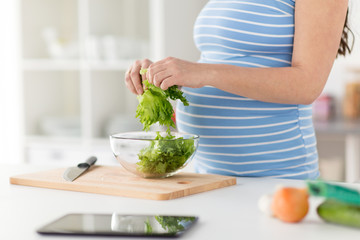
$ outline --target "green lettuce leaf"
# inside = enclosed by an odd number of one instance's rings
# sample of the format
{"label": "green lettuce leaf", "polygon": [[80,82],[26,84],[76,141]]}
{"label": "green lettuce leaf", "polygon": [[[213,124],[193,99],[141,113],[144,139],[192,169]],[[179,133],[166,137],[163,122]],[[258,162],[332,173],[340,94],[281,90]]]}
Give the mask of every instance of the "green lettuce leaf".
{"label": "green lettuce leaf", "polygon": [[157,136],[147,147],[142,149],[138,155],[140,161],[137,163],[138,167],[138,171],[149,174],[157,174],[161,175],[166,173],[170,173],[175,171],[182,167],[190,156],[195,152],[194,139],[187,139],[179,138],[175,139],[173,135],[161,136],[159,132],[157,132]]}
{"label": "green lettuce leaf", "polygon": [[[136,110],[136,116],[140,121],[143,125],[143,130],[148,131],[153,124],[158,123],[161,125],[166,126],[169,134],[170,132],[170,127],[175,128],[175,124],[171,118],[174,112],[173,108],[169,100],[176,100],[178,99],[186,106],[190,105],[184,96],[183,97],[183,92],[175,85],[170,87],[165,91],[158,87],[154,85],[149,83],[146,79],[143,83],[145,89],[143,94],[137,96],[139,103]],[[141,69],[140,74],[142,75],[146,73],[147,69]]]}
{"label": "green lettuce leaf", "polygon": [[167,126],[170,131],[170,127],[175,127],[175,125],[171,118],[174,112],[173,108],[171,104],[168,100],[165,93],[161,89],[156,87],[153,85],[149,84],[146,79],[143,83],[146,87],[146,89],[142,95],[138,95],[138,99],[139,103],[136,112],[136,116],[140,121],[143,125],[143,130],[148,131],[150,128],[150,126],[158,122],[161,125]]}

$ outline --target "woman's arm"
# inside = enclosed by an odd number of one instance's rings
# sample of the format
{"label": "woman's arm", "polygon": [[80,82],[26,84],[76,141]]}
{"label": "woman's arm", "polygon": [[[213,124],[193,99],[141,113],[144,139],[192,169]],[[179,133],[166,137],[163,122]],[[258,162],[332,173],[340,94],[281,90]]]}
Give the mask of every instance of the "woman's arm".
{"label": "woman's arm", "polygon": [[150,65],[147,76],[150,82],[165,89],[173,85],[192,87],[200,87],[208,85],[236,94],[261,101],[291,104],[310,104],[318,97],[323,90],[338,50],[349,0],[297,0],[295,8],[295,28],[293,54],[291,67],[273,68],[251,68],[220,64],[212,64],[192,63],[174,58],[167,58]]}

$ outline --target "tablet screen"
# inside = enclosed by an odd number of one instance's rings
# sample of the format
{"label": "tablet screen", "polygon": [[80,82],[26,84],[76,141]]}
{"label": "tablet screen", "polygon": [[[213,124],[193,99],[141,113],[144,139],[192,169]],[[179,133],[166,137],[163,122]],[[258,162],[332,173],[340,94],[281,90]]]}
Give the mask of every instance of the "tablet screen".
{"label": "tablet screen", "polygon": [[112,214],[68,214],[50,223],[39,229],[37,232],[41,234],[56,234],[79,235],[110,235],[117,236],[115,235],[132,236],[179,236],[192,226],[198,218],[194,216],[173,216],[151,215],[126,215],[114,213]]}

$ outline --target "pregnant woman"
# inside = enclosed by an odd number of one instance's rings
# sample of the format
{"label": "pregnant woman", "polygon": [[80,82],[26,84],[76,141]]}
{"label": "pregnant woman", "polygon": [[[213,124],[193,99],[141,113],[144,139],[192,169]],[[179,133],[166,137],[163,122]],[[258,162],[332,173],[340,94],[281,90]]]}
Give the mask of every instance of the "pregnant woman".
{"label": "pregnant woman", "polygon": [[322,92],[337,54],[345,55],[349,51],[348,36],[351,32],[347,26],[348,0],[210,0],[201,11],[194,25],[194,36],[195,44],[201,52],[200,60],[194,63],[171,57],[155,62],[146,59],[136,61],[128,70],[125,77],[127,87],[136,94],[142,94],[141,76],[138,75],[141,68],[149,68],[145,77],[155,85],[164,89],[174,85],[182,86],[182,90],[191,105],[185,107],[179,102],[176,109],[176,123],[179,131],[200,135],[200,144],[194,160],[194,166],[197,172],[250,177],[275,177],[282,178],[315,179],[319,176],[317,147],[312,120],[312,109],[311,104]]}

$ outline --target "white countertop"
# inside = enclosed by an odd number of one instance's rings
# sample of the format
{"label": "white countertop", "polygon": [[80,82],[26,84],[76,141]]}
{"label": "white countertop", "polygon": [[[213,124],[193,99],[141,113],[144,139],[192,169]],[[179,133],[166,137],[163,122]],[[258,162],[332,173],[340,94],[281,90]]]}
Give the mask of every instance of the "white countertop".
{"label": "white countertop", "polygon": [[[237,178],[237,185],[167,201],[146,200],[57,190],[13,185],[9,184],[9,177],[14,175],[50,169],[54,167],[44,167],[24,165],[18,166],[0,165],[0,239],[19,240],[50,239],[60,240],[65,239],[87,239],[83,237],[74,237],[42,236],[36,233],[36,229],[53,220],[67,213],[94,213],[153,214],[176,215],[199,215],[199,220],[190,231],[184,234],[180,239],[204,239],[208,240],[222,239],[226,240],[237,239],[284,239],[288,240],[305,239],[327,240],[336,239],[358,239],[360,235],[360,229],[356,229],[324,223],[316,214],[315,209],[319,202],[316,198],[311,200],[311,208],[308,215],[300,224],[289,224],[263,214],[258,210],[257,202],[261,195],[268,193],[272,193],[277,185],[300,187],[305,185],[304,181],[273,179],[249,178]],[[115,239],[107,237],[94,237],[93,239]],[[139,239],[119,237],[118,239]]]}

